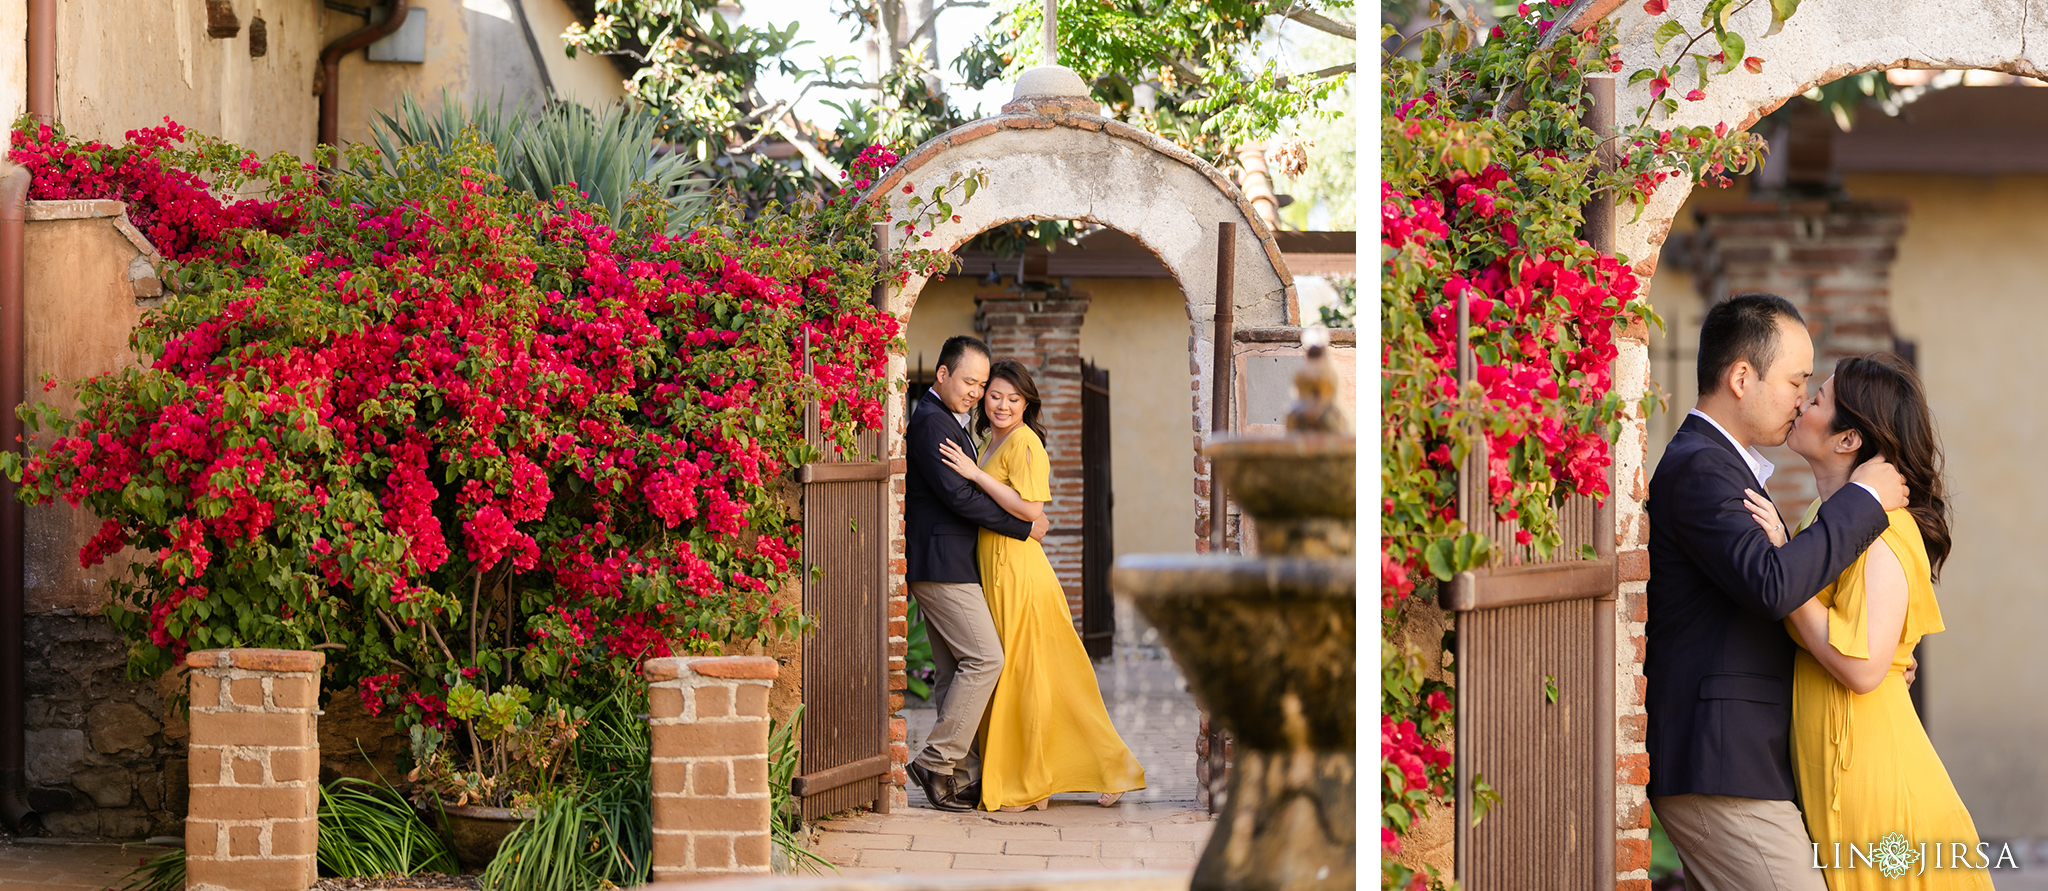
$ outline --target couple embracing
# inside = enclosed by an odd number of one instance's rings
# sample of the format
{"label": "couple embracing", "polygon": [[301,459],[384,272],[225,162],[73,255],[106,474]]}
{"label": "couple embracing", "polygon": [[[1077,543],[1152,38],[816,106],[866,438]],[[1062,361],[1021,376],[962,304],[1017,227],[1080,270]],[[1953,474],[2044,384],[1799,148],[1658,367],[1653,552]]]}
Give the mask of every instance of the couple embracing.
{"label": "couple embracing", "polygon": [[907,582],[927,626],[937,674],[932,694],[938,718],[923,747],[912,755],[907,771],[934,808],[947,811],[1044,809],[1055,792],[1101,792],[1098,804],[1111,807],[1124,792],[1145,787],[1143,771],[1110,723],[1089,658],[1074,629],[1066,598],[1040,542],[1049,528],[1050,465],[1038,419],[1041,404],[1031,374],[1015,360],[993,362],[987,345],[975,337],[954,336],[942,345],[933,387],[913,406],[906,436],[907,456],[905,501]]}
{"label": "couple embracing", "polygon": [[[1779,296],[1749,293],[1714,305],[1703,323],[1698,359],[1700,399],[1668,447],[1651,482],[1646,660],[1650,802],[1684,861],[1689,886],[1709,891],[1891,889],[1991,889],[1988,873],[1955,851],[1977,852],[1978,834],[1907,696],[1919,640],[1944,628],[1932,585],[1952,546],[1938,440],[1922,387],[1910,365],[1888,352],[1847,359],[1809,395],[1814,347],[1798,311]],[[1820,496],[1800,523],[1788,525],[1764,492],[1774,467],[1754,448],[1782,443],[1810,464]],[[1878,868],[1867,855],[1882,844],[1893,854]]]}

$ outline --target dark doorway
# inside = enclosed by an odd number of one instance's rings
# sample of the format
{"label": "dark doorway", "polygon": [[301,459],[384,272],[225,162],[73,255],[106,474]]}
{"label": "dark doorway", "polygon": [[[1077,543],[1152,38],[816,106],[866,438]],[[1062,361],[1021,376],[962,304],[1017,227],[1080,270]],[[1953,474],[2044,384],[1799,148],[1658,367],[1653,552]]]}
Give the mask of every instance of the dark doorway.
{"label": "dark doorway", "polygon": [[1084,361],[1082,369],[1082,472],[1083,476],[1082,639],[1090,658],[1100,660],[1112,656],[1115,627],[1114,606],[1108,583],[1108,573],[1115,556],[1113,536],[1114,491],[1111,458],[1111,420],[1108,370]]}

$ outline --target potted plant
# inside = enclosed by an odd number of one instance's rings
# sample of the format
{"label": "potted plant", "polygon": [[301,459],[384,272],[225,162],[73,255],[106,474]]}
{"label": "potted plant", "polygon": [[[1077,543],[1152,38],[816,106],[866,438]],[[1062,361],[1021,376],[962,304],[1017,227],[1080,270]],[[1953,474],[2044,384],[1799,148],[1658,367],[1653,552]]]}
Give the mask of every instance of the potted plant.
{"label": "potted plant", "polygon": [[[535,817],[534,798],[551,790],[568,762],[569,750],[586,722],[580,708],[573,710],[551,702],[537,712],[529,707],[532,696],[526,688],[513,684],[489,693],[456,678],[447,697],[447,719],[460,725],[448,731],[422,723],[411,727],[411,755],[416,765],[406,779],[416,784],[422,809],[439,815],[452,851],[465,870],[481,870],[491,862],[504,838],[521,822]],[[459,763],[451,749],[463,749],[469,756],[466,763]]]}

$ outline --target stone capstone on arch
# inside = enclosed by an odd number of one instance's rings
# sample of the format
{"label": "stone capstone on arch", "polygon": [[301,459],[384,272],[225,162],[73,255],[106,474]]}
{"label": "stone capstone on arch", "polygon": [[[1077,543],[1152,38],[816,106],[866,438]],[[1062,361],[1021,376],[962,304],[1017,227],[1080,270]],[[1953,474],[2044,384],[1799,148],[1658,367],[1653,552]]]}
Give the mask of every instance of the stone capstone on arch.
{"label": "stone capstone on arch", "polygon": [[[988,181],[972,200],[952,207],[957,217],[933,223],[915,247],[951,252],[991,227],[1022,220],[1074,220],[1100,224],[1125,232],[1154,253],[1177,279],[1188,301],[1191,319],[1203,328],[1214,313],[1218,221],[1238,223],[1233,313],[1239,326],[1281,326],[1298,323],[1293,282],[1273,235],[1227,174],[1160,136],[1096,114],[1085,96],[1023,96],[998,115],[951,130],[918,147],[874,188],[898,221],[908,218],[908,186],[925,193],[954,176],[983,171]],[[925,280],[915,277],[891,294],[887,307],[897,315],[908,315]],[[890,247],[902,247],[906,233],[891,229]]]}

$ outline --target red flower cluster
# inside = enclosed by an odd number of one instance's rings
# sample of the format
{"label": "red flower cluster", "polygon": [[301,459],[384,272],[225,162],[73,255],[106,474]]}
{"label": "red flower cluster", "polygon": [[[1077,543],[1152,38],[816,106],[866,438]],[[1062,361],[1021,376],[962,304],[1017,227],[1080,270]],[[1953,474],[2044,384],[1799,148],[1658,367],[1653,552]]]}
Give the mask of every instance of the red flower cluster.
{"label": "red flower cluster", "polygon": [[[69,142],[47,128],[16,133],[13,157],[34,169],[36,198],[119,198],[193,284],[147,318],[137,340],[149,363],[82,384],[82,411],[19,468],[24,491],[44,502],[61,498],[107,519],[79,556],[88,566],[129,545],[154,555],[138,564],[131,632],[147,640],[146,669],[200,646],[348,643],[347,669],[373,714],[402,703],[415,720],[446,723],[439,681],[405,691],[384,656],[421,660],[416,677],[519,663],[530,677],[570,678],[592,661],[627,670],[645,658],[800,629],[804,617],[771,606],[768,595],[797,569],[798,531],[780,490],[786,470],[815,454],[803,439],[802,405],[814,399],[827,433],[844,441],[881,424],[887,355],[899,325],[865,300],[876,276],[860,203],[675,237],[630,235],[574,199],[544,202],[496,184],[485,154],[465,165],[410,162],[397,178],[337,174],[317,190],[307,171],[210,143],[176,161],[279,181],[272,200],[220,201],[194,172],[165,161],[185,131],[171,123],[118,148]],[[498,622],[481,635],[520,643],[458,658],[441,642],[454,622]],[[871,147],[857,169],[875,176],[896,156]],[[476,605],[494,587],[511,606]]]}

